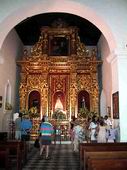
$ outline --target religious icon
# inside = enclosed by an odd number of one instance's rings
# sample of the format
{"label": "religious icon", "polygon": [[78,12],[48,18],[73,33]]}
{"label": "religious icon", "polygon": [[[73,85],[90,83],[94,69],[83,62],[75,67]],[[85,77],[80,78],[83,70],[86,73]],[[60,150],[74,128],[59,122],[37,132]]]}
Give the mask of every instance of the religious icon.
{"label": "religious icon", "polygon": [[68,54],[68,48],[69,50],[68,46],[69,44],[67,43],[69,43],[67,38],[63,37],[54,37],[54,38],[50,40],[50,55],[53,56],[67,56]]}
{"label": "religious icon", "polygon": [[2,96],[0,96],[0,109],[2,106]]}
{"label": "religious icon", "polygon": [[85,104],[85,97],[83,95],[81,103],[81,108],[85,108],[86,107]]}
{"label": "religious icon", "polygon": [[63,105],[60,99],[60,96],[58,96],[56,102],[55,106],[55,110],[57,110],[58,109],[63,110]]}
{"label": "religious icon", "polygon": [[119,92],[115,92],[115,94],[114,92],[112,96],[113,102],[113,118],[115,119],[119,119]]}

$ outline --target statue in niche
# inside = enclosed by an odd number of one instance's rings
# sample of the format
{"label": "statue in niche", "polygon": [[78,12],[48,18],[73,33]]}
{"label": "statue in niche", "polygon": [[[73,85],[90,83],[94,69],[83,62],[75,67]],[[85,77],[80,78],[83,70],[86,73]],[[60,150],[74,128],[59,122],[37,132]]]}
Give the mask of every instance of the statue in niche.
{"label": "statue in niche", "polygon": [[58,96],[56,102],[55,106],[55,110],[59,110],[57,109],[62,110],[63,110],[63,105],[60,99],[60,96]]}
{"label": "statue in niche", "polygon": [[81,102],[81,108],[85,108],[86,106],[85,101],[85,97],[83,95]]}

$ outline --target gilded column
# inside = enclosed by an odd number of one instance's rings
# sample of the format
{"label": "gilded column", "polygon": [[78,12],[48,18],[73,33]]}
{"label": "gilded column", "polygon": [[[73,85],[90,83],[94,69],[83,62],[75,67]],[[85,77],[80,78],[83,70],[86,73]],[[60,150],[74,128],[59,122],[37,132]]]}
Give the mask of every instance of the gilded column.
{"label": "gilded column", "polygon": [[42,75],[43,79],[43,83],[42,92],[42,100],[41,98],[42,102],[42,115],[47,114],[48,116],[48,77],[47,79],[48,74],[47,73]]}
{"label": "gilded column", "polygon": [[27,95],[26,83],[27,75],[24,73],[19,74],[21,75],[21,81],[19,89],[20,105],[20,110],[27,108],[26,107],[26,93]]}
{"label": "gilded column", "polygon": [[73,116],[77,116],[77,113],[75,113],[76,111],[76,103],[77,89],[76,79],[77,73],[71,73],[70,76],[70,119],[72,115]]}

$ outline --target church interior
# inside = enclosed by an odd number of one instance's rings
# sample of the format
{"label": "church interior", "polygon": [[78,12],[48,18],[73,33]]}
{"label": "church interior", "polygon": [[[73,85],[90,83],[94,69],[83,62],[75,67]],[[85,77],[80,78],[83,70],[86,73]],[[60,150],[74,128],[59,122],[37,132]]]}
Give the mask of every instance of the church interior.
{"label": "church interior", "polygon": [[[20,74],[21,76],[19,90],[20,106],[20,110],[28,109],[28,110],[32,107],[37,107],[37,112],[40,114],[38,118],[42,118],[45,114],[52,119],[54,112],[62,112],[65,116],[64,121],[69,122],[73,116],[78,118],[78,112],[79,114],[82,107],[82,102],[86,103],[85,104],[84,108],[86,107],[90,111],[99,113],[99,96],[101,89],[99,91],[99,85],[102,79],[98,80],[99,71],[99,67],[101,67],[102,61],[97,58],[96,47],[94,48],[95,45],[87,49],[84,43],[80,39],[79,33],[79,29],[82,30],[76,26],[68,25],[66,21],[63,21],[62,16],[65,18],[69,18],[67,13],[63,15],[59,14],[55,14],[54,18],[56,18],[50,26],[42,26],[40,34],[38,40],[29,51],[29,49],[24,49],[24,54],[22,60],[17,61],[17,65],[21,68]],[[36,119],[36,113],[33,121],[39,124]],[[100,33],[95,27],[95,31],[100,35]],[[17,31],[21,32],[20,29],[16,27]],[[39,16],[41,21],[44,17]],[[46,18],[53,16],[51,14]],[[23,33],[19,33],[24,37]],[[26,25],[26,31],[28,28]],[[35,132],[37,130],[33,128]],[[37,127],[37,125],[34,126]]]}
{"label": "church interior", "polygon": [[[0,141],[3,135],[7,133],[7,138],[13,140],[15,133],[15,126],[14,122],[20,112],[24,115],[28,115],[32,123],[32,127],[30,135],[31,142],[35,141],[38,135],[38,131],[42,118],[46,115],[51,123],[56,127],[57,138],[54,139],[54,143],[63,143],[70,142],[70,123],[74,117],[84,123],[88,117],[96,116],[103,117],[107,115],[111,120],[113,128],[119,129],[117,145],[121,150],[126,152],[125,148],[127,140],[126,122],[127,116],[126,101],[127,89],[126,91],[127,80],[125,75],[127,74],[127,39],[125,35],[127,35],[126,7],[127,3],[126,0],[108,2],[108,0],[94,2],[86,0],[84,1],[80,0],[77,2],[73,0],[63,0],[65,4],[61,5],[61,2],[57,0],[53,1],[49,0],[45,1],[27,0],[18,1],[12,0],[12,4],[9,9],[9,0],[0,3],[1,12],[0,17],[0,71],[1,75],[0,84]],[[78,169],[79,163],[81,169],[85,168],[90,170],[94,169],[91,162],[86,166],[83,161],[84,156],[80,155],[81,160],[78,160],[76,167],[72,170]],[[105,147],[109,147],[109,153],[111,147],[117,147],[111,144]],[[80,149],[85,151],[85,147],[84,142]],[[77,158],[71,155],[72,159]],[[0,152],[0,158],[3,153]],[[102,146],[95,146],[98,148]],[[123,143],[121,147],[120,143]]]}

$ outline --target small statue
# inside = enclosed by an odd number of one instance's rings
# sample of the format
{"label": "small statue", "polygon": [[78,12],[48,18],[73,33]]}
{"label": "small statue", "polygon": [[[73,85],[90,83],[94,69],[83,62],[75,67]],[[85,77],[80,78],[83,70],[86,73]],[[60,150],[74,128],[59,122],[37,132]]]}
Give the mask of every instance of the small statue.
{"label": "small statue", "polygon": [[81,108],[85,108],[85,97],[83,95],[81,103]]}
{"label": "small statue", "polygon": [[24,57],[28,56],[28,50],[26,49],[25,48],[23,52],[24,56]]}

